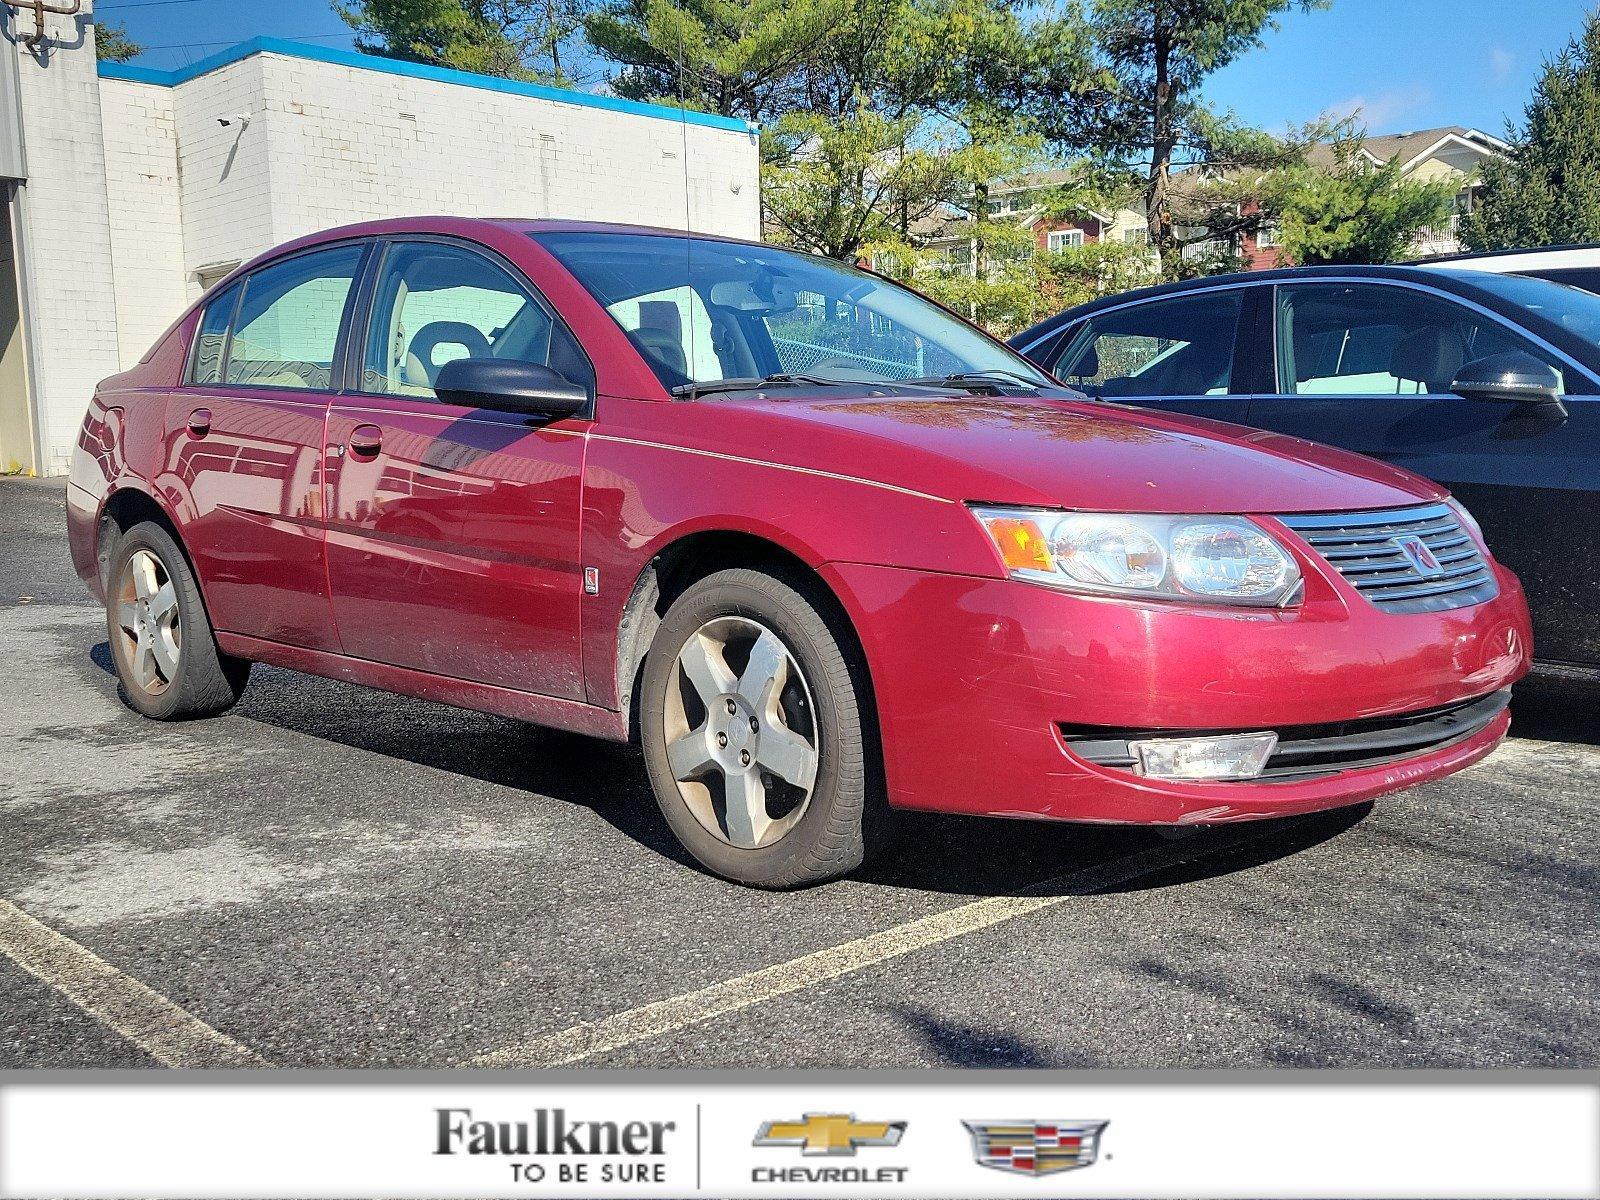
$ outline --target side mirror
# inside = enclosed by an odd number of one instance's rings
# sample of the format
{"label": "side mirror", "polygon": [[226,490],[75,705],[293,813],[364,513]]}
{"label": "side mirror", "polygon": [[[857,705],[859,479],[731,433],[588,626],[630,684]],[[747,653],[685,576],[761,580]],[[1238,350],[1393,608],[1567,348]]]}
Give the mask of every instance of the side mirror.
{"label": "side mirror", "polygon": [[1449,387],[1451,391],[1467,399],[1524,405],[1535,408],[1565,410],[1561,395],[1562,381],[1555,369],[1524,351],[1513,350],[1475,360],[1462,367]]}
{"label": "side mirror", "polygon": [[550,367],[536,363],[485,358],[463,358],[446,363],[440,370],[435,383],[435,391],[440,401],[465,407],[497,409],[557,419],[580,412],[590,400],[587,388],[571,381]]}

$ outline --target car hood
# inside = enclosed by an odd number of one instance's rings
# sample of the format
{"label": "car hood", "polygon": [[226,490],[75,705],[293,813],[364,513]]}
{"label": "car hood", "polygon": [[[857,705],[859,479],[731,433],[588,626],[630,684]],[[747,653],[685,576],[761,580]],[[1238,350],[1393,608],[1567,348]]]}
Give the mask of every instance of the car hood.
{"label": "car hood", "polygon": [[[955,500],[1168,513],[1280,513],[1398,507],[1439,499],[1447,493],[1429,481],[1376,460],[1291,437],[1203,419],[1097,402],[976,395],[892,395],[841,399],[836,396],[776,397],[720,401],[759,420],[767,459],[859,476]],[[774,438],[771,420],[790,428]]]}

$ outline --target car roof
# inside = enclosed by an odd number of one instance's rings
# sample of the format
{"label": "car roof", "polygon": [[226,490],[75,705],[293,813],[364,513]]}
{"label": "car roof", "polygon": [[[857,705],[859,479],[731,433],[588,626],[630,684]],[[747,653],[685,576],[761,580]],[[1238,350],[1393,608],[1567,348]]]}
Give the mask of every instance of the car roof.
{"label": "car roof", "polygon": [[1492,260],[1518,257],[1579,255],[1592,259],[1600,250],[1600,243],[1564,243],[1531,247],[1510,248],[1488,251],[1464,251],[1447,254],[1432,255],[1412,260],[1411,265],[1425,265],[1458,263],[1465,264],[1482,260]]}
{"label": "car roof", "polygon": [[1160,284],[1097,298],[1065,311],[1013,336],[1007,342],[1014,348],[1034,343],[1065,326],[1102,310],[1132,303],[1231,286],[1267,285],[1285,282],[1303,282],[1329,278],[1345,279],[1364,278],[1402,280],[1464,293],[1471,289],[1475,273],[1467,269],[1442,269],[1430,266],[1369,265],[1329,265],[1290,267],[1202,276],[1187,280]]}
{"label": "car roof", "polygon": [[1594,391],[1600,393],[1600,346],[1537,310],[1515,302],[1496,287],[1505,275],[1471,269],[1471,263],[1432,265],[1338,265],[1286,268],[1208,276],[1134,290],[1090,301],[1052,317],[1008,339],[1008,345],[1022,353],[1037,352],[1054,333],[1096,313],[1121,306],[1227,287],[1269,286],[1275,283],[1316,281],[1323,278],[1344,281],[1370,279],[1412,283],[1430,290],[1450,294],[1493,313],[1545,341],[1581,366],[1596,383]]}
{"label": "car roof", "polygon": [[588,233],[687,237],[755,246],[761,243],[721,235],[668,227],[550,218],[489,217],[466,217],[441,214],[428,214],[359,222],[320,230],[269,251],[274,256],[289,246],[300,247],[353,238],[412,233],[452,233],[468,236],[475,230],[495,228],[521,234],[556,233]]}

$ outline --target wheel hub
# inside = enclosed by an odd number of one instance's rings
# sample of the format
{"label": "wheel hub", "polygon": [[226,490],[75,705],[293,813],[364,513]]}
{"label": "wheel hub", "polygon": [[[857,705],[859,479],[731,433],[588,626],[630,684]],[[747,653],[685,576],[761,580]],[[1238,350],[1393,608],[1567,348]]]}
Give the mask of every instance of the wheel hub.
{"label": "wheel hub", "polygon": [[719,765],[726,771],[734,772],[748,770],[759,756],[760,724],[753,708],[741,696],[724,694],[712,707],[707,721],[712,738],[712,751]]}

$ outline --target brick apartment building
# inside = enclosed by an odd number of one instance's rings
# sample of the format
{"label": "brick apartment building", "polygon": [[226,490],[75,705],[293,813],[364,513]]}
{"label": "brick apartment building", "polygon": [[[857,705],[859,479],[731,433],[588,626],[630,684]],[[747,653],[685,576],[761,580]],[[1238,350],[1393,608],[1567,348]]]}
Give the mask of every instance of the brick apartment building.
{"label": "brick apartment building", "polygon": [[[1461,216],[1472,211],[1478,193],[1477,170],[1485,160],[1505,152],[1505,142],[1479,131],[1455,125],[1365,138],[1359,153],[1375,167],[1400,157],[1402,178],[1424,182],[1445,179],[1458,185],[1452,215],[1442,227],[1425,231],[1412,248],[1416,256],[1454,252],[1462,248],[1457,232]],[[1047,253],[1078,245],[1109,241],[1148,244],[1146,215],[1137,208],[1120,207],[1104,213],[1087,210],[1067,216],[1047,214],[1046,197],[1075,178],[1071,170],[1051,170],[992,183],[988,196],[988,215],[1013,219],[1032,233],[1036,252]],[[1282,266],[1283,256],[1270,225],[1232,240],[1192,243],[1185,252],[1198,258],[1214,248],[1239,257],[1248,271]],[[919,232],[921,244],[946,259],[953,269],[970,268],[969,240],[960,221],[948,219],[926,222]],[[1308,156],[1313,165],[1333,167],[1333,148],[1317,145]]]}

